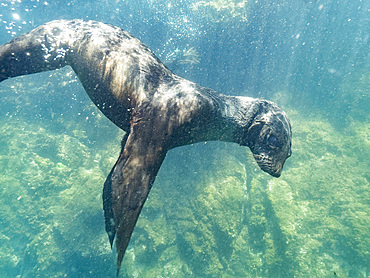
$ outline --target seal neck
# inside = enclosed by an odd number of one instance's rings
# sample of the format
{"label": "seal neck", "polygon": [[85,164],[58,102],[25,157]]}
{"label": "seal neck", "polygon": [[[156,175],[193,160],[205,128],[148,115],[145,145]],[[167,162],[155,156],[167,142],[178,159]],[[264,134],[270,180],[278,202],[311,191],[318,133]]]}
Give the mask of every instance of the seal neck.
{"label": "seal neck", "polygon": [[244,145],[245,138],[259,108],[260,99],[250,98],[251,97],[228,96],[212,91],[213,92],[207,92],[212,109],[213,110],[208,117],[212,117],[212,121],[209,121],[204,128],[202,134],[197,138],[203,141],[221,141],[232,142]]}
{"label": "seal neck", "polygon": [[223,128],[221,134],[223,135],[217,140],[232,142],[240,144],[245,136],[248,134],[248,130],[252,123],[258,110],[260,100],[258,99],[248,97],[230,96],[220,95],[221,102],[220,103],[220,117]]}

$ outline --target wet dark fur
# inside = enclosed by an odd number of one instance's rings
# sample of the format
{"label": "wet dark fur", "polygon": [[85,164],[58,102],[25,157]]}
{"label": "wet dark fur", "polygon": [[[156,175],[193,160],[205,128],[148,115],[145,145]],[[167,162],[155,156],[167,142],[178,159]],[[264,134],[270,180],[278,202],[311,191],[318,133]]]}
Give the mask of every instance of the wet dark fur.
{"label": "wet dark fur", "polygon": [[207,140],[220,140],[232,142],[249,147],[261,169],[276,177],[280,176],[284,162],[291,153],[291,128],[285,113],[272,102],[245,97],[235,97],[225,96],[179,77],[167,69],[149,49],[133,36],[117,27],[98,22],[77,20],[73,21],[60,20],[51,22],[41,26],[26,34],[19,37],[0,47],[0,82],[8,78],[55,69],[69,65],[75,72],[89,96],[98,108],[114,123],[126,132],[122,145],[122,150],[104,185],[103,196],[106,229],[111,245],[116,237],[118,271],[138,217],[167,151],[175,147]]}

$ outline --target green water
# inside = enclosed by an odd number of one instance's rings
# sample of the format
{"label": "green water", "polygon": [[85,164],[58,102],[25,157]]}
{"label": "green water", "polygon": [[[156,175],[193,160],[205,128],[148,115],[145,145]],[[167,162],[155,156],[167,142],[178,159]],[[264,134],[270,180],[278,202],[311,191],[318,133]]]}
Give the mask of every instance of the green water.
{"label": "green water", "polygon": [[[26,23],[23,29],[32,30],[31,20],[40,21],[34,26],[50,19],[88,16],[124,27],[143,40],[177,73],[201,84],[226,93],[268,98],[280,104],[290,117],[293,131],[292,157],[288,159],[281,177],[276,179],[261,171],[253,159],[248,148],[221,142],[207,142],[175,149],[168,153],[139,219],[122,264],[121,277],[369,277],[370,255],[370,220],[369,171],[370,143],[369,100],[370,76],[368,52],[364,50],[368,44],[368,27],[357,22],[368,22],[350,2],[317,1],[285,2],[279,6],[271,2],[250,5],[245,1],[193,1],[192,14],[186,14],[186,1],[181,4],[150,1],[95,1],[91,4],[83,1],[51,2],[47,5],[32,1],[1,1],[1,44],[13,37],[8,31],[10,13],[23,12]],[[57,71],[11,79],[0,83],[0,277],[115,277],[115,260],[104,229],[101,194],[104,181],[119,153],[120,141],[123,134],[98,111],[88,98],[70,68]],[[135,17],[134,10],[141,10],[136,19],[119,17],[117,10],[124,8]],[[296,37],[286,32],[303,27],[296,45]],[[274,43],[265,40],[272,37],[283,46],[274,52]],[[324,29],[304,29],[307,22],[317,26],[322,25]],[[285,53],[287,45],[294,46],[295,54]],[[341,20],[358,25],[334,25]],[[357,1],[360,11],[367,8],[364,2]],[[196,27],[194,22],[202,22],[209,25]],[[196,33],[197,28],[207,30],[204,34]],[[254,25],[261,27],[248,34]],[[301,42],[312,45],[309,51]],[[33,10],[25,14],[24,10],[33,6]],[[273,35],[264,34],[273,27]],[[17,34],[23,31],[13,27]],[[44,12],[45,18],[36,17]]]}

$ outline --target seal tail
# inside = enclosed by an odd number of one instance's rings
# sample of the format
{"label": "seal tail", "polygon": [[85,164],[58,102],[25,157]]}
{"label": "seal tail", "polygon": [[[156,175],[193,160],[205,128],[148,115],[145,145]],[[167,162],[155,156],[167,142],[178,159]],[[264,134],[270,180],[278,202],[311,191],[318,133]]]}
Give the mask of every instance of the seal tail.
{"label": "seal tail", "polygon": [[3,45],[0,46],[0,82],[6,79],[13,77],[57,69],[66,66],[66,55],[71,49],[68,42],[63,42],[62,38],[56,35],[61,32],[61,29],[52,22],[41,26],[28,33],[20,36]]}

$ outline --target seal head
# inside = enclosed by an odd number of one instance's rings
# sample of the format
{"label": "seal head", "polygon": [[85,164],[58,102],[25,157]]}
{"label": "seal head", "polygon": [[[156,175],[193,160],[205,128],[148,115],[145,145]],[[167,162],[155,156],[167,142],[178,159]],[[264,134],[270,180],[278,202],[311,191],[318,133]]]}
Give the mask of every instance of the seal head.
{"label": "seal head", "polygon": [[284,111],[271,102],[267,101],[262,101],[258,112],[248,130],[246,145],[250,148],[257,163],[262,170],[275,177],[279,177],[286,159],[291,156],[291,125]]}

